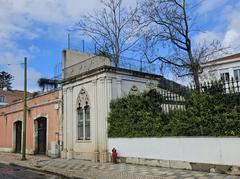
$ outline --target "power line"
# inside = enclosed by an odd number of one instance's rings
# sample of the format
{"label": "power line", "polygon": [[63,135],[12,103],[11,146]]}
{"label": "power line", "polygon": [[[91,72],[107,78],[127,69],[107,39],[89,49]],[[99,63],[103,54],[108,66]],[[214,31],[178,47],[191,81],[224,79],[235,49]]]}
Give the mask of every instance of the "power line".
{"label": "power line", "polygon": [[9,66],[14,65],[23,65],[25,63],[14,63],[10,64],[0,64],[1,65],[5,65]]}

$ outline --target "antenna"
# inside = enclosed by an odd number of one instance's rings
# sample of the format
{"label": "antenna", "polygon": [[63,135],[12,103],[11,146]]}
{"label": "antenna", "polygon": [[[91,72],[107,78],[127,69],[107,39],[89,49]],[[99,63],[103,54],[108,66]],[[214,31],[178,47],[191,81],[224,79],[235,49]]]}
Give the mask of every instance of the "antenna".
{"label": "antenna", "polygon": [[58,63],[55,65],[54,72],[54,79],[56,80],[60,80],[61,78],[61,63],[62,62]]}
{"label": "antenna", "polygon": [[82,42],[82,51],[85,52],[85,43],[83,39]]}
{"label": "antenna", "polygon": [[70,50],[70,34],[68,32],[68,50]]}

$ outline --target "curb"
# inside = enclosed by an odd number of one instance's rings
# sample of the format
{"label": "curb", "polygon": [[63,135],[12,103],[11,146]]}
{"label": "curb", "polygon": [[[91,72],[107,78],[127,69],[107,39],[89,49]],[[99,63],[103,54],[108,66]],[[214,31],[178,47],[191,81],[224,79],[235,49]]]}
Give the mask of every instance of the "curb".
{"label": "curb", "polygon": [[0,160],[0,164],[9,165],[16,166],[27,169],[32,170],[38,172],[47,173],[45,174],[50,174],[63,177],[78,179],[82,179],[83,178],[71,177],[60,172],[55,172],[51,170],[47,170],[42,168],[43,167],[34,166],[30,166],[22,165],[18,163],[12,163]]}
{"label": "curb", "polygon": [[9,165],[13,164],[5,161],[1,161],[0,159],[0,164]]}

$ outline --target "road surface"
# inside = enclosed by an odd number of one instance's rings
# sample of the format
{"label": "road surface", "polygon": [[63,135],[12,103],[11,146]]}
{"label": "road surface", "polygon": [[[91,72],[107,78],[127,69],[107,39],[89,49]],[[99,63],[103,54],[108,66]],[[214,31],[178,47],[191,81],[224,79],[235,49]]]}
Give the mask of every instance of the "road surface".
{"label": "road surface", "polygon": [[67,178],[50,174],[40,172],[31,170],[26,168],[21,167],[12,165],[8,165],[0,163],[0,179],[67,179]]}

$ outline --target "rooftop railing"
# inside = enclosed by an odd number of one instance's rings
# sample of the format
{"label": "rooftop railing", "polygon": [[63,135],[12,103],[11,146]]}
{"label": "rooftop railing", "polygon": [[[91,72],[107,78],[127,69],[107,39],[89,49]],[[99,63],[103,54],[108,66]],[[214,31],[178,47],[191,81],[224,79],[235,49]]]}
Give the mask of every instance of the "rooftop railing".
{"label": "rooftop railing", "polygon": [[[104,65],[115,67],[115,63],[110,61],[108,58],[100,57],[98,56],[92,57],[86,60],[80,62],[76,64],[69,67],[64,68],[62,71],[64,75],[64,78],[82,73]],[[143,72],[153,74],[160,75],[160,71],[159,64],[155,63],[150,63],[142,60],[138,60],[130,58],[125,57],[121,57],[117,66],[117,68],[127,69],[129,70]],[[63,67],[59,64],[55,67],[55,71],[58,73],[54,75],[59,79],[62,75],[61,74],[61,70],[58,69]]]}
{"label": "rooftop railing", "polygon": [[156,63],[150,63],[146,61],[142,60],[137,60],[132,58],[122,57],[121,57],[119,61],[118,67],[120,68],[132,70],[134,71],[138,71],[148,73],[155,74],[159,75],[161,73],[160,69],[160,65]]}

